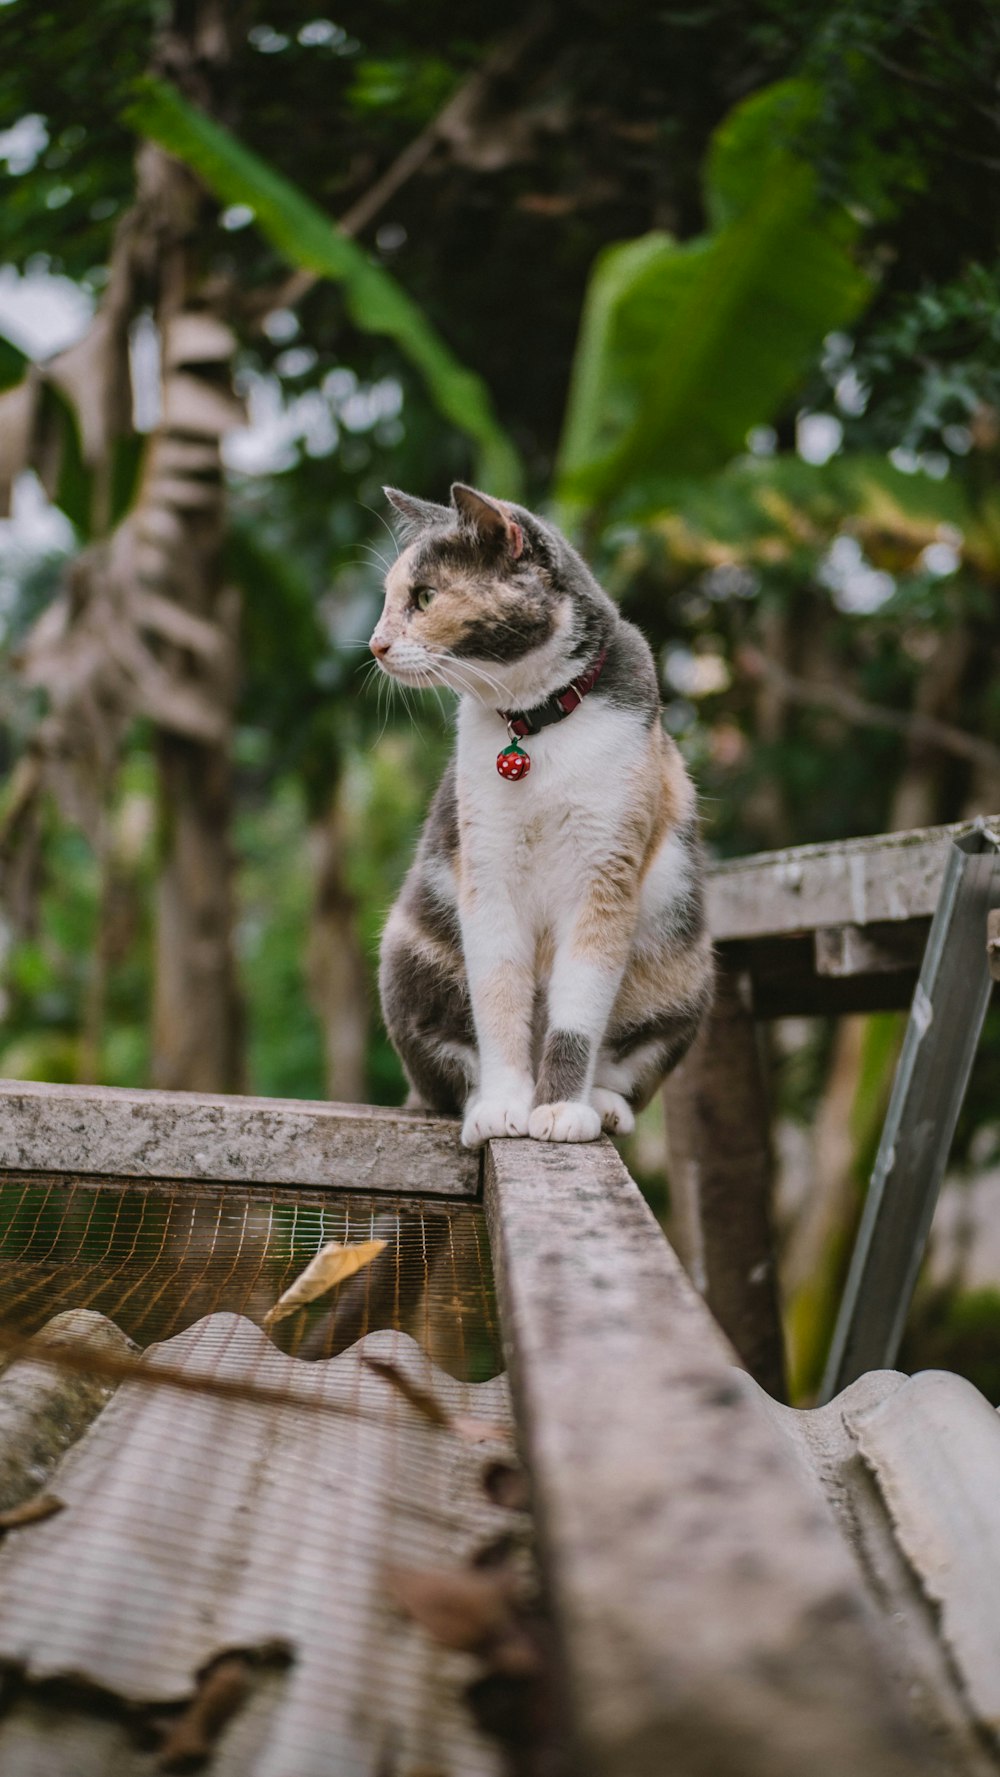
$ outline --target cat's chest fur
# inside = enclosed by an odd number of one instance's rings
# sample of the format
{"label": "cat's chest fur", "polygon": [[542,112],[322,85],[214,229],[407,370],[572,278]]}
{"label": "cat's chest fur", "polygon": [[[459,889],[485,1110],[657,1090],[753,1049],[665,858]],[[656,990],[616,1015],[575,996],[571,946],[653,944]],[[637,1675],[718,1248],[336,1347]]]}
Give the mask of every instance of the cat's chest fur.
{"label": "cat's chest fur", "polygon": [[456,784],[459,820],[459,898],[516,892],[540,915],[570,900],[596,861],[605,856],[620,826],[630,784],[642,770],[650,747],[649,728],[634,710],[623,710],[604,700],[590,699],[564,721],[524,741],[532,763],[528,776],[512,783],[496,772],[496,753],[508,742],[498,715],[469,700],[462,701],[458,723]]}

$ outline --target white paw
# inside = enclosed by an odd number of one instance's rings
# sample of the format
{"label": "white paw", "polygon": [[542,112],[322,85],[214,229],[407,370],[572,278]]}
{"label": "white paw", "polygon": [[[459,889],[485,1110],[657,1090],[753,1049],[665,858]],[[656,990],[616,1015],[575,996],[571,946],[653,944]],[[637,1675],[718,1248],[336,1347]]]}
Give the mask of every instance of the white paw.
{"label": "white paw", "polygon": [[533,1139],[559,1142],[590,1141],[597,1139],[601,1131],[601,1124],[598,1112],[587,1103],[569,1101],[538,1105],[531,1113],[528,1125],[528,1133]]}
{"label": "white paw", "polygon": [[611,1134],[623,1136],[631,1133],[635,1126],[635,1119],[631,1108],[623,1096],[609,1089],[594,1087],[591,1093],[591,1101],[601,1121],[602,1128]]}
{"label": "white paw", "polygon": [[530,1095],[491,1098],[483,1097],[472,1101],[467,1108],[462,1130],[461,1140],[466,1147],[475,1148],[494,1138],[524,1137],[528,1133],[530,1106]]}

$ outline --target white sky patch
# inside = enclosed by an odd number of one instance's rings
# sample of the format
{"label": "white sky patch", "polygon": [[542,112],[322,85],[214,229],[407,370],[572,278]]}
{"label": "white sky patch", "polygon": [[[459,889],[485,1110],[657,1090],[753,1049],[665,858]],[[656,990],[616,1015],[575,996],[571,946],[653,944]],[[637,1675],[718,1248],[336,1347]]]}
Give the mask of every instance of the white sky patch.
{"label": "white sky patch", "polygon": [[273,343],[284,344],[294,339],[298,335],[300,325],[298,318],[292,310],[285,308],[278,308],[267,315],[262,324],[264,333]]}
{"label": "white sky patch", "polygon": [[25,566],[31,558],[52,553],[68,552],[73,547],[74,535],[72,524],[59,509],[50,504],[36,476],[30,471],[19,476],[13,484],[10,516],[0,521],[0,589],[9,582],[16,585],[18,565]]}
{"label": "white sky patch", "polygon": [[9,128],[0,132],[0,160],[5,161],[9,173],[18,176],[31,170],[49,143],[49,136],[44,117],[39,114],[24,114]]}
{"label": "white sky patch", "polygon": [[161,360],[161,343],[158,329],[151,314],[147,312],[137,318],[130,329],[129,346],[133,402],[133,421],[136,431],[147,434],[159,423],[162,413]]}
{"label": "white sky patch", "polygon": [[699,698],[726,690],[731,682],[729,668],[721,655],[709,653],[696,653],[684,647],[668,647],[661,658],[664,677],[673,688],[690,698]]}
{"label": "white sky patch", "polygon": [[833,541],[817,572],[817,578],[828,588],[838,609],[848,614],[867,615],[878,611],[895,591],[895,581],[889,573],[874,568],[865,560],[861,547],[855,538],[841,534]]}
{"label": "white sky patch", "polygon": [[318,18],[303,25],[298,32],[298,42],[306,47],[333,46],[343,43],[346,39],[346,30],[325,18]]}
{"label": "white sky patch", "polygon": [[237,203],[226,208],[220,213],[219,220],[223,229],[232,232],[238,231],[250,225],[255,219],[256,212],[251,206],[244,203]]}
{"label": "white sky patch", "polygon": [[0,266],[0,332],[33,359],[43,359],[73,344],[85,333],[93,314],[93,300],[89,293],[70,279],[41,271],[29,271],[22,276],[15,266]]}
{"label": "white sky patch", "polygon": [[952,543],[945,541],[938,541],[927,546],[920,555],[918,565],[926,572],[936,578],[943,578],[956,573],[961,564],[961,556],[958,549]]}
{"label": "white sky patch", "polygon": [[827,462],[839,449],[843,439],[843,425],[834,415],[821,413],[803,413],[798,416],[796,427],[796,452],[805,462],[818,466]]}
{"label": "white sky patch", "polygon": [[846,369],[836,382],[834,393],[836,403],[841,411],[854,418],[864,413],[869,399],[869,391],[852,365]]}
{"label": "white sky patch", "polygon": [[223,440],[222,457],[227,468],[246,475],[266,475],[293,468],[298,458],[300,444],[309,456],[320,457],[331,454],[338,442],[339,433],[329,400],[318,390],[308,391],[286,403],[280,382],[273,376],[247,371],[240,376],[241,391],[247,397],[249,426],[231,431]]}

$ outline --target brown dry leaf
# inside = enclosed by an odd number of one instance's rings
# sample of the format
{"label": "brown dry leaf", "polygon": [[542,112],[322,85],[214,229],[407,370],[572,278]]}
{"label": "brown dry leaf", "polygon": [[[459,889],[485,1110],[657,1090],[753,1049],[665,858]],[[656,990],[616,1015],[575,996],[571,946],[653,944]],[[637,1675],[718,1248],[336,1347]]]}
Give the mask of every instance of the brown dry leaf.
{"label": "brown dry leaf", "polygon": [[53,1495],[43,1493],[0,1512],[0,1534],[43,1521],[65,1509],[65,1502]]}
{"label": "brown dry leaf", "polygon": [[394,1386],[412,1407],[431,1423],[439,1427],[453,1429],[453,1422],[446,1411],[432,1394],[417,1385],[396,1365],[388,1361],[365,1356],[363,1360],[367,1367]]}
{"label": "brown dry leaf", "polygon": [[281,1296],[264,1318],[263,1326],[269,1326],[316,1299],[372,1262],[386,1247],[388,1241],[381,1239],[346,1245],[333,1240],[320,1249],[304,1270]]}
{"label": "brown dry leaf", "polygon": [[497,1506],[514,1511],[528,1511],[531,1503],[530,1484],[524,1470],[510,1463],[498,1461],[489,1465],[483,1475],[483,1485],[489,1497]]}
{"label": "brown dry leaf", "polygon": [[500,1442],[510,1445],[511,1441],[511,1429],[496,1421],[482,1420],[470,1415],[454,1415],[450,1422],[450,1430],[469,1443]]}
{"label": "brown dry leaf", "polygon": [[393,1567],[386,1571],[386,1584],[397,1604],[439,1644],[468,1652],[482,1652],[508,1637],[512,1627],[515,1583],[507,1570],[442,1570]]}
{"label": "brown dry leaf", "polygon": [[219,1734],[246,1699],[250,1684],[250,1663],[244,1655],[236,1654],[220,1658],[199,1677],[197,1690],[184,1711],[172,1725],[159,1751],[157,1762],[160,1769],[167,1771],[184,1771],[198,1768],[208,1760]]}
{"label": "brown dry leaf", "polygon": [[0,394],[0,517],[8,517],[10,509],[10,497],[12,486],[22,471],[31,465],[38,403],[39,387],[37,376],[28,374],[20,383]]}

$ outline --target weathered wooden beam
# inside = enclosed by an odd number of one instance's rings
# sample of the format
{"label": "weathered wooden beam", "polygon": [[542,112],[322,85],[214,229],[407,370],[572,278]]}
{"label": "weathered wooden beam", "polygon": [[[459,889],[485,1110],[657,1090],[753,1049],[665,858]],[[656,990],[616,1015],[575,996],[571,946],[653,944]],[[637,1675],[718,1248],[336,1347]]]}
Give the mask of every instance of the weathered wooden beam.
{"label": "weathered wooden beam", "polygon": [[491,1143],[485,1169],[485,1198],[519,1430],[532,1479],[539,1542],[579,1745],[575,1769],[595,1777],[798,1777],[812,1769],[831,1777],[912,1777],[928,1771],[852,1563],[817,1487],[769,1416],[732,1375],[732,1354],[609,1143],[577,1148],[510,1141]]}
{"label": "weathered wooden beam", "polygon": [[840,980],[905,972],[914,974],[919,970],[927,935],[927,927],[925,921],[913,919],[895,924],[883,923],[866,927],[849,924],[817,928],[813,936],[815,968],[817,976]]}
{"label": "weathered wooden beam", "polygon": [[[714,939],[722,942],[798,933],[849,922],[862,928],[875,922],[895,922],[932,916],[937,904],[950,843],[975,831],[977,822],[962,822],[954,825],[803,847],[715,864],[708,878],[708,920]],[[990,816],[978,825],[1000,837],[1000,816]]]}
{"label": "weathered wooden beam", "polygon": [[245,1185],[299,1184],[368,1193],[384,1191],[415,1196],[476,1197],[479,1189],[480,1157],[460,1146],[458,1124],[453,1120],[408,1112],[322,1102],[0,1081],[0,1169],[238,1182]]}
{"label": "weathered wooden beam", "polygon": [[664,1088],[673,1232],[686,1269],[750,1373],[772,1396],[785,1398],[783,1343],[777,1296],[771,1219],[772,1163],[767,1090],[760,1065],[755,1028],[744,981],[720,966],[713,1006],[689,1054],[668,1079]]}

